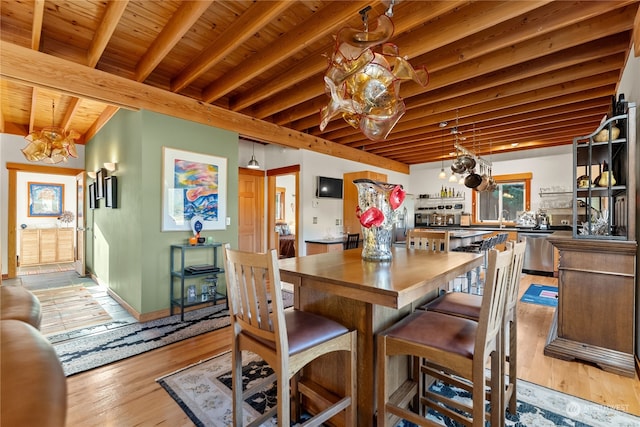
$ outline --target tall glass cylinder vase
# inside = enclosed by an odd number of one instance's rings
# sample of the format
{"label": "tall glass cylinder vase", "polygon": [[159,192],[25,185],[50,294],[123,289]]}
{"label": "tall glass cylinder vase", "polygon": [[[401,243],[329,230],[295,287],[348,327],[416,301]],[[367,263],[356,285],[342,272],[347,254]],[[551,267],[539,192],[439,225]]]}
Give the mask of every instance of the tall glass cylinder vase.
{"label": "tall glass cylinder vase", "polygon": [[393,224],[395,219],[394,213],[404,200],[405,193],[401,186],[367,179],[357,179],[352,182],[358,187],[358,202],[357,213],[362,227],[363,243],[362,259],[369,261],[389,261],[392,257],[391,249]]}

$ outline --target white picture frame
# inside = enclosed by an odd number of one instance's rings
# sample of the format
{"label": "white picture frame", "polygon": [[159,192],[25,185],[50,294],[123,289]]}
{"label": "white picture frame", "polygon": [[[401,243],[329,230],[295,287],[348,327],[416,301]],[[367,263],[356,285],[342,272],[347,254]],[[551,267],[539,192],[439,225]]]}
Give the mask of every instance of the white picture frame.
{"label": "white picture frame", "polygon": [[199,215],[204,219],[203,230],[221,230],[226,229],[227,183],[227,159],[222,157],[163,147],[162,190],[162,231],[182,231],[191,229],[190,220],[195,215]]}

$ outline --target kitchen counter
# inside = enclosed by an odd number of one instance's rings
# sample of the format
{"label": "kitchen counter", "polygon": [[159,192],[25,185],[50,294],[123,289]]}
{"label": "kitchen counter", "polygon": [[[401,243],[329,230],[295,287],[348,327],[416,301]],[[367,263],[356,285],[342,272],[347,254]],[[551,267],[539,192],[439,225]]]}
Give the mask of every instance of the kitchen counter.
{"label": "kitchen counter", "polygon": [[315,239],[305,240],[306,246],[306,254],[309,255],[339,251],[343,250],[346,237],[339,237],[337,238]]}

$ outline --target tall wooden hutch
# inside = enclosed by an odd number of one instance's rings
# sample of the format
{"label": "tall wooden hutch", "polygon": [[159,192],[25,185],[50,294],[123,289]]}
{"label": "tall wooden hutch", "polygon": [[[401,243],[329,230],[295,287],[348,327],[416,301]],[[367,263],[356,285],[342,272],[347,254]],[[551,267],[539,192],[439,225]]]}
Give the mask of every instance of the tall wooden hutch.
{"label": "tall wooden hutch", "polygon": [[590,135],[574,138],[573,145],[574,174],[573,203],[573,232],[555,232],[548,240],[560,251],[558,283],[558,305],[544,352],[546,355],[568,360],[577,359],[594,363],[605,370],[628,376],[634,376],[637,317],[637,249],[636,208],[638,186],[636,107],[634,103],[614,102],[612,115]]}

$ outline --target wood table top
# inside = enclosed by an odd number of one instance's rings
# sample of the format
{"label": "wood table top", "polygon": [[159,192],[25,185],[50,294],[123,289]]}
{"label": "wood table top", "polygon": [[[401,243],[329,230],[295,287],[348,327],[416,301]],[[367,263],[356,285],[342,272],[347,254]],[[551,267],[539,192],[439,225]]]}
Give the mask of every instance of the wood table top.
{"label": "wood table top", "polygon": [[392,247],[392,260],[388,262],[376,262],[364,261],[361,256],[362,248],[279,260],[281,278],[286,281],[288,276],[306,278],[309,286],[317,286],[332,293],[362,301],[394,308],[400,308],[416,300],[436,288],[482,264],[484,255],[464,252],[430,253],[426,251]]}

